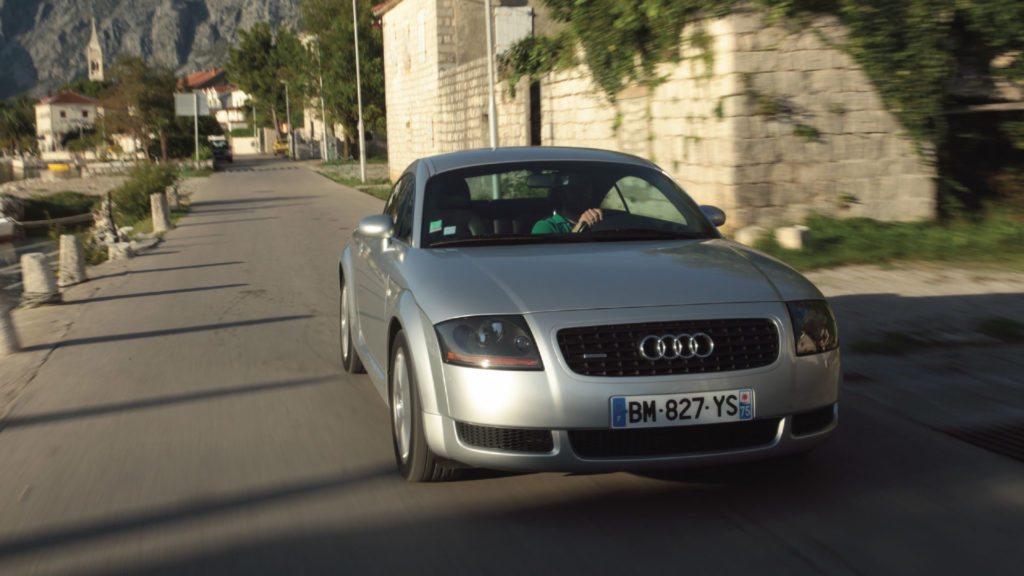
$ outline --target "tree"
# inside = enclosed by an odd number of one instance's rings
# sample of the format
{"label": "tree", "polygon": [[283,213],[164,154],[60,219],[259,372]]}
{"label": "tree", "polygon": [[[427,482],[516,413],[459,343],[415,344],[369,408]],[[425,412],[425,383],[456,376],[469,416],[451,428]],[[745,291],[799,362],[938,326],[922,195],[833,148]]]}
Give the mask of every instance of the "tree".
{"label": "tree", "polygon": [[0,102],[0,147],[8,148],[12,150],[27,151],[34,151],[37,145],[35,134],[35,120],[34,103],[26,96],[20,95],[12,102]]}
{"label": "tree", "polygon": [[[305,0],[301,6],[305,29],[318,38],[319,46],[310,46],[313,53],[311,59],[315,66],[318,47],[322,71],[325,104],[328,122],[339,122],[347,128],[344,137],[350,153],[357,150],[358,109],[352,10],[352,2],[348,0]],[[357,0],[360,64],[364,126],[368,129],[381,130],[385,127],[383,40],[381,28],[374,25],[371,0]]]}
{"label": "tree", "polygon": [[112,86],[104,91],[105,124],[108,132],[127,132],[147,148],[151,139],[151,134],[155,134],[160,142],[162,159],[167,160],[167,145],[168,129],[174,122],[174,93],[178,82],[171,70],[149,64],[139,57],[129,56],[118,59],[111,68]]}

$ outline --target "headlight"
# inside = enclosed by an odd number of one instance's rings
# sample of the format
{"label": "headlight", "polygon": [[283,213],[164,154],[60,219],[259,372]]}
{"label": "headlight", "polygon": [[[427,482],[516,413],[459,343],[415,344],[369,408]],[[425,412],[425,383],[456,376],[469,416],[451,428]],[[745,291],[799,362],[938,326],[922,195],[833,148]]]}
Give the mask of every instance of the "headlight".
{"label": "headlight", "polygon": [[797,356],[804,356],[833,350],[839,346],[838,341],[837,325],[830,307],[824,300],[808,300],[806,301],[796,301],[787,303],[794,331],[795,344]]}
{"label": "headlight", "polygon": [[481,316],[456,319],[440,323],[435,326],[439,339],[444,362],[456,365],[483,368],[534,370],[542,370],[543,366],[532,335],[524,319],[517,316]]}

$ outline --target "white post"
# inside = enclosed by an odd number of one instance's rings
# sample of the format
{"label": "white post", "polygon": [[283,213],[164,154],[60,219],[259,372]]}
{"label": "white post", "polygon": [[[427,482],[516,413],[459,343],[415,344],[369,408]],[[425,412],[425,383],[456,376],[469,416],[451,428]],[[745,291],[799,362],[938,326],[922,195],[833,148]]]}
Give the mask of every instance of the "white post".
{"label": "white post", "polygon": [[164,193],[160,192],[150,195],[151,203],[151,211],[153,223],[153,232],[164,232],[170,229],[170,221],[168,215],[167,200]]}
{"label": "white post", "polygon": [[[0,292],[0,357],[7,356],[20,351],[20,342],[13,323],[9,305],[5,297]],[[1,292],[3,287],[0,287]]]}
{"label": "white post", "polygon": [[84,253],[81,240],[76,234],[61,234],[60,239],[60,258],[59,279],[58,283],[60,287],[68,286],[83,282],[87,279],[84,258]]}
{"label": "white post", "polygon": [[353,26],[355,49],[355,64],[357,88],[358,120],[358,126],[360,157],[360,175],[362,183],[366,183],[366,168],[365,137],[364,124],[362,111],[361,94],[360,68],[359,61],[358,26],[356,7],[356,0],[353,0]]}
{"label": "white post", "polygon": [[45,254],[37,252],[22,255],[21,260],[23,287],[22,303],[27,307],[32,307],[44,304],[57,303],[62,299],[52,270],[46,260]]}

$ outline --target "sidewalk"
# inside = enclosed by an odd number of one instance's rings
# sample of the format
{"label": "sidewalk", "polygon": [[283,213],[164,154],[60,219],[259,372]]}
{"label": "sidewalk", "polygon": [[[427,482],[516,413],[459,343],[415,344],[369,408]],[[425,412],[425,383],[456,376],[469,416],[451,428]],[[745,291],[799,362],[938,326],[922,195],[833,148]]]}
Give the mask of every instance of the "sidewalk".
{"label": "sidewalk", "polygon": [[[864,266],[838,268],[808,274],[829,299],[837,316],[843,353],[845,381],[843,393],[867,396],[887,409],[932,428],[980,444],[987,442],[1008,444],[1001,453],[1024,460],[1024,358],[1020,343],[987,334],[981,321],[995,320],[997,324],[1024,325],[1024,271],[946,268],[932,265],[914,265],[898,269]],[[42,308],[13,310],[13,318],[24,351],[0,360],[0,419],[7,413],[79,314],[81,306],[56,305]],[[109,262],[89,269],[90,281],[64,290],[65,303],[93,298],[106,284],[125,279],[124,262]],[[889,353],[869,353],[858,350],[869,345]]]}

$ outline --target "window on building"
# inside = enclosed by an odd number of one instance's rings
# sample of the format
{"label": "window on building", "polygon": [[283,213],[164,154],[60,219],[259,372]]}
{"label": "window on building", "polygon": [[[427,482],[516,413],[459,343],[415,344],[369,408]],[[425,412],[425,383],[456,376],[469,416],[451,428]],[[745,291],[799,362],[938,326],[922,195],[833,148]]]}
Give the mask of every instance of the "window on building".
{"label": "window on building", "polygon": [[82,111],[82,117],[84,118],[88,118],[89,116],[89,115],[88,111]]}
{"label": "window on building", "polygon": [[60,117],[62,118],[66,118],[67,114],[66,111],[61,111],[60,113]]}

